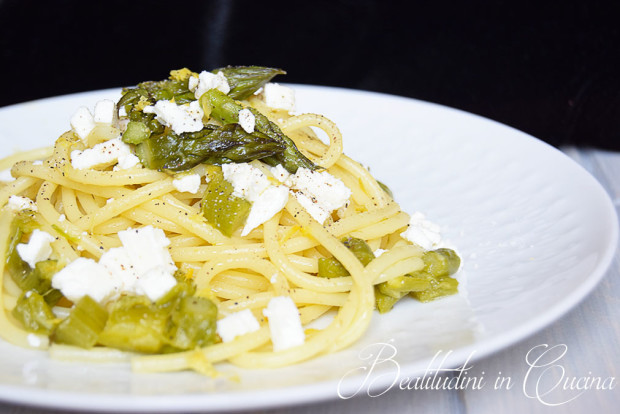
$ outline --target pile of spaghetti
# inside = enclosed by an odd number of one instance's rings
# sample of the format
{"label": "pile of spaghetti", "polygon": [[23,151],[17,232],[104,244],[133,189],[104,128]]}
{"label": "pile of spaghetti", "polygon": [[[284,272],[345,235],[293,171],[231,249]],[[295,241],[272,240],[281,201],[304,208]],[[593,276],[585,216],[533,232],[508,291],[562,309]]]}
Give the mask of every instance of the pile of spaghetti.
{"label": "pile of spaghetti", "polygon": [[[365,333],[375,309],[385,314],[402,298],[411,297],[423,302],[457,292],[457,281],[452,277],[461,263],[454,251],[437,245],[431,224],[402,212],[386,186],[374,179],[362,165],[343,154],[342,136],[334,123],[319,114],[292,115],[295,97],[291,89],[270,81],[282,70],[251,66],[224,68],[196,73],[186,69],[172,71],[168,79],[124,89],[120,101],[99,101],[93,111],[82,106],[71,119],[71,130],[60,136],[52,147],[17,154],[0,161],[0,169],[11,169],[0,184],[0,279],[0,334],[8,343],[47,350],[55,357],[75,360],[106,361],[128,358],[134,370],[151,372],[190,369],[212,374],[214,362],[227,361],[246,368],[276,367],[296,363],[349,346]],[[322,328],[308,326],[319,318],[324,321]]]}

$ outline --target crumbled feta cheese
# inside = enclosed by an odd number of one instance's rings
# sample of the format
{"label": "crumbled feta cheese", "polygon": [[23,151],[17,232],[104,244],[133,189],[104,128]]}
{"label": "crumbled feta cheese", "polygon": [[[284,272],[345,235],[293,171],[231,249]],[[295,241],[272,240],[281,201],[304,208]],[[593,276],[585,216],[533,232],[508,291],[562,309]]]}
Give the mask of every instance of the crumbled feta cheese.
{"label": "crumbled feta cheese", "polygon": [[253,203],[241,235],[246,236],[252,230],[267,221],[283,208],[288,200],[288,188],[285,186],[276,186],[272,185],[268,177],[259,169],[247,163],[232,164],[222,164],[222,170],[224,174],[224,178],[233,185],[233,195],[244,198]]}
{"label": "crumbled feta cheese", "polygon": [[191,174],[187,175],[182,175],[174,179],[172,183],[175,189],[180,192],[188,192],[194,194],[198,192],[201,182],[201,176],[198,174]]}
{"label": "crumbled feta cheese", "polygon": [[259,226],[267,221],[284,208],[288,200],[289,189],[284,186],[269,186],[265,191],[258,196],[252,203],[252,207],[241,235],[244,236],[250,233],[251,230]]}
{"label": "crumbled feta cheese", "polygon": [[232,184],[234,189],[233,196],[244,198],[250,201],[255,199],[271,185],[270,181],[267,177],[260,169],[255,167],[248,163],[231,163],[227,164],[222,164],[223,177]]}
{"label": "crumbled feta cheese", "polygon": [[304,344],[305,336],[297,307],[291,298],[286,296],[273,297],[269,302],[268,305],[263,311],[263,315],[267,317],[274,351],[280,351]]}
{"label": "crumbled feta cheese", "polygon": [[197,100],[206,92],[211,89],[217,89],[227,95],[230,91],[230,87],[227,79],[221,70],[216,74],[211,73],[203,70],[199,75],[197,83],[190,78],[188,86],[190,90],[195,92],[194,93]]}
{"label": "crumbled feta cheese", "polygon": [[140,160],[131,152],[131,148],[118,137],[104,142],[82,151],[78,150],[71,151],[71,164],[76,169],[89,169],[93,167],[118,163],[120,168],[124,169],[134,166]]}
{"label": "crumbled feta cheese", "polygon": [[235,337],[256,331],[261,327],[249,308],[245,310],[233,313],[217,321],[217,332],[222,339],[223,342],[227,342],[232,341]]}
{"label": "crumbled feta cheese", "polygon": [[35,334],[29,333],[27,336],[27,341],[30,346],[34,348],[37,348],[41,346],[42,344],[42,342],[39,336]]}
{"label": "crumbled feta cheese", "polygon": [[21,196],[11,195],[8,200],[8,207],[15,211],[29,210],[36,211],[38,210],[36,205],[34,201],[27,197]]}
{"label": "crumbled feta cheese", "polygon": [[177,269],[173,261],[167,248],[171,242],[161,229],[150,226],[146,226],[138,229],[130,229],[118,232],[119,239],[131,259],[132,265],[137,274],[144,274],[149,270],[156,267],[161,266],[169,272],[174,273]]}
{"label": "crumbled feta cheese", "polygon": [[441,242],[440,227],[436,224],[426,220],[424,214],[417,212],[412,214],[408,228],[400,236],[418,245],[426,250],[431,250],[438,247]]}
{"label": "crumbled feta cheese", "polygon": [[118,158],[118,163],[114,168],[118,170],[123,170],[131,168],[137,165],[140,161],[140,159],[135,155],[131,153],[127,154],[124,154]]}
{"label": "crumbled feta cheese", "polygon": [[59,219],[58,217],[58,222],[63,222],[67,219],[66,218],[65,214],[60,214]]}
{"label": "crumbled feta cheese", "polygon": [[16,178],[12,176],[10,168],[6,170],[4,170],[0,171],[0,181],[9,182],[16,180],[14,179]]}
{"label": "crumbled feta cheese", "polygon": [[143,110],[144,113],[151,113],[156,114],[156,118],[162,125],[171,127],[176,134],[180,134],[186,132],[195,132],[200,131],[203,127],[203,121],[204,113],[198,101],[193,101],[187,105],[178,105],[173,102],[165,100],[160,100],[153,106],[146,106]]}
{"label": "crumbled feta cheese", "polygon": [[286,183],[294,190],[298,190],[294,194],[300,203],[314,219],[323,224],[333,211],[343,207],[347,202],[351,195],[351,190],[339,179],[330,174],[326,171],[318,172],[303,167],[298,169],[297,173],[289,177]]}
{"label": "crumbled feta cheese", "polygon": [[295,94],[293,89],[276,83],[267,83],[264,87],[263,93],[262,95],[266,105],[275,109],[283,109],[289,111],[295,111]]}
{"label": "crumbled feta cheese", "polygon": [[37,262],[47,260],[52,253],[51,243],[56,239],[53,236],[46,232],[36,229],[32,233],[27,244],[21,243],[16,246],[17,251],[22,260],[28,263],[31,268],[34,268]]}
{"label": "crumbled feta cheese", "polygon": [[52,279],[52,287],[60,290],[66,298],[74,302],[79,301],[82,297],[87,295],[99,303],[104,303],[118,296],[119,292],[118,285],[118,281],[106,269],[94,260],[89,258],[80,257],[70,263],[54,275]]}
{"label": "crumbled feta cheese", "polygon": [[157,266],[150,269],[139,277],[136,281],[135,286],[135,293],[141,295],[145,295],[154,301],[165,295],[170,289],[176,285],[176,280],[172,274],[163,266]]}
{"label": "crumbled feta cheese", "polygon": [[96,125],[93,117],[90,111],[86,107],[82,106],[75,113],[72,117],[70,123],[73,130],[82,140],[85,140],[86,138],[94,128]]}
{"label": "crumbled feta cheese", "polygon": [[98,101],[95,106],[93,118],[95,123],[100,123],[104,124],[115,125],[118,117],[115,103],[111,100],[103,99],[105,100]]}
{"label": "crumbled feta cheese", "polygon": [[198,85],[199,81],[199,78],[196,76],[190,76],[188,80],[188,88],[190,91],[194,91]]}
{"label": "crumbled feta cheese", "polygon": [[241,109],[238,114],[239,118],[239,125],[248,133],[254,132],[255,124],[255,117],[249,109]]}
{"label": "crumbled feta cheese", "polygon": [[165,294],[176,284],[176,280],[172,274],[178,269],[172,260],[167,247],[170,243],[162,230],[149,226],[136,229],[128,229],[118,233],[123,247],[112,248],[103,254],[98,262],[91,259],[79,258],[72,262],[54,276],[52,280],[52,286],[61,290],[66,297],[73,301],[87,295],[101,303],[118,298],[121,293],[129,294],[146,295],[154,302]]}
{"label": "crumbled feta cheese", "polygon": [[279,164],[274,167],[270,167],[270,171],[275,178],[279,181],[283,183],[285,183],[288,178],[289,178],[290,174],[281,164]]}
{"label": "crumbled feta cheese", "polygon": [[126,248],[122,247],[108,249],[100,258],[98,264],[106,270],[111,280],[113,280],[115,284],[115,291],[119,292],[128,292],[133,291],[133,286],[136,280],[140,276],[133,266],[133,261]]}
{"label": "crumbled feta cheese", "polygon": [[381,248],[377,249],[373,252],[373,253],[375,257],[379,257],[388,250],[380,249]]}
{"label": "crumbled feta cheese", "polygon": [[312,199],[301,192],[294,192],[293,194],[300,204],[315,220],[321,224],[324,224],[329,217],[331,213],[324,209],[316,202],[316,199]]}

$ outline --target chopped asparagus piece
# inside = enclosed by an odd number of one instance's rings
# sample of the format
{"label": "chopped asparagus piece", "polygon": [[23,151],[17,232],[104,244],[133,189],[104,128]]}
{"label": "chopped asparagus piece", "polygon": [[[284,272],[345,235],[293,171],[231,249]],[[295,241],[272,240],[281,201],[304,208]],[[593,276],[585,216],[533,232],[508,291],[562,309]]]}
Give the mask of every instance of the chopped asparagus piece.
{"label": "chopped asparagus piece", "polygon": [[84,296],[74,307],[68,317],[59,324],[54,333],[55,342],[78,346],[84,348],[91,348],[97,343],[99,335],[102,331],[106,323],[108,316],[106,310],[93,299],[88,296]]}

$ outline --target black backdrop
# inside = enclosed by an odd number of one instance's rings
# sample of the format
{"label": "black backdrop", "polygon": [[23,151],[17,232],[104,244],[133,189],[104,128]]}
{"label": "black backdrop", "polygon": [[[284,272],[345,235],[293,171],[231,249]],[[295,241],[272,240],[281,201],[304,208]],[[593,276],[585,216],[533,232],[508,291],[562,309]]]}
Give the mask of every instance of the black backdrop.
{"label": "black backdrop", "polygon": [[617,1],[580,1],[548,2],[506,1],[391,1],[369,0],[263,1],[231,0],[191,1],[114,1],[60,0],[50,1],[0,0],[1,106],[59,94],[129,85],[166,77],[169,70],[186,66],[196,71],[227,65],[253,64],[285,68],[289,74],[279,81],[339,86],[390,93],[431,101],[476,113],[521,129],[555,145],[578,144],[620,150],[620,8]]}

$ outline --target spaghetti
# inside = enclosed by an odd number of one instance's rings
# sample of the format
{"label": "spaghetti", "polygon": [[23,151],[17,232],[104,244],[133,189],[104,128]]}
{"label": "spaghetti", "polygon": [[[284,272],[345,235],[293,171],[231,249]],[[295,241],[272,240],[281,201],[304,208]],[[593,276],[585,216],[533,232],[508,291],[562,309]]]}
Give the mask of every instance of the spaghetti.
{"label": "spaghetti", "polygon": [[[270,99],[259,92],[275,74],[257,76],[258,67],[217,70],[213,76],[173,70],[170,80],[126,90],[108,122],[96,122],[84,137],[79,137],[80,124],[61,136],[53,147],[10,156],[0,162],[0,167],[10,168],[14,180],[0,184],[0,251],[4,256],[0,263],[0,334],[4,340],[19,346],[50,350],[52,356],[65,359],[99,361],[130,360],[134,370],[148,372],[193,369],[210,375],[213,364],[225,360],[244,368],[268,368],[293,364],[349,346],[365,333],[375,309],[386,313],[401,297],[412,296],[424,302],[456,291],[456,281],[450,277],[459,267],[459,258],[450,250],[424,247],[403,237],[411,220],[387,191],[362,165],[343,154],[342,136],[334,122],[317,114],[292,115],[288,110],[269,106]],[[89,344],[75,343],[67,326],[79,319],[80,298],[71,296],[58,281],[79,258],[95,264],[126,247],[127,229],[149,229],[163,236],[171,262],[174,287],[152,299],[146,293],[152,286],[133,292],[123,289],[91,305],[101,310],[101,321],[84,322],[95,335]],[[242,237],[243,215],[239,227],[229,228],[246,203],[251,213],[260,201],[248,201],[238,188],[220,203],[240,198],[239,204],[222,213],[226,218],[212,214],[209,193],[219,181],[218,194],[233,181],[226,173],[228,166],[241,165],[264,178],[285,197],[283,205]],[[294,179],[302,172],[321,174],[346,189],[346,201],[336,208],[329,208],[323,223],[312,211],[317,195],[308,195]],[[76,157],[120,137],[141,163],[122,169],[117,158],[85,168],[75,168]],[[295,316],[304,328],[300,338],[291,338],[290,331],[275,331],[275,316],[264,316],[278,297],[293,303]],[[174,132],[175,124],[157,111],[160,100],[186,111],[199,105],[199,131]],[[181,152],[179,145],[206,139],[205,131],[211,141],[217,132],[239,140],[224,153],[211,153],[196,161],[197,150]],[[51,251],[30,267],[14,246],[33,244],[35,230],[52,235]],[[244,313],[258,322],[252,329],[242,327],[232,340],[222,341],[223,318]],[[249,109],[256,126],[241,125],[242,120],[223,113],[217,99],[229,99],[240,108]],[[135,327],[158,345],[151,348],[135,338],[117,339],[123,323]],[[210,332],[210,337],[183,347],[179,343],[197,329],[183,325],[188,318]],[[172,138],[186,140],[174,146],[175,160],[160,161],[159,144]],[[184,319],[184,298],[210,303],[217,312],[208,314],[188,305],[192,313]],[[178,181],[189,175],[200,177],[195,191],[179,190]],[[325,329],[307,329],[308,323],[329,315],[334,318]],[[158,317],[143,319],[127,316],[140,305]],[[274,352],[275,336],[284,335],[293,344]],[[23,281],[37,272],[39,279],[34,288]],[[240,94],[240,78],[255,86]],[[256,157],[239,162],[238,155],[252,151]],[[323,130],[330,143],[324,143],[314,131]],[[210,90],[203,91],[205,78],[212,79]],[[16,203],[28,199],[34,203],[24,208]],[[171,84],[182,88],[167,95]],[[33,296],[45,298],[35,304]],[[40,309],[47,305],[53,314]],[[58,296],[49,301],[50,291]]]}

